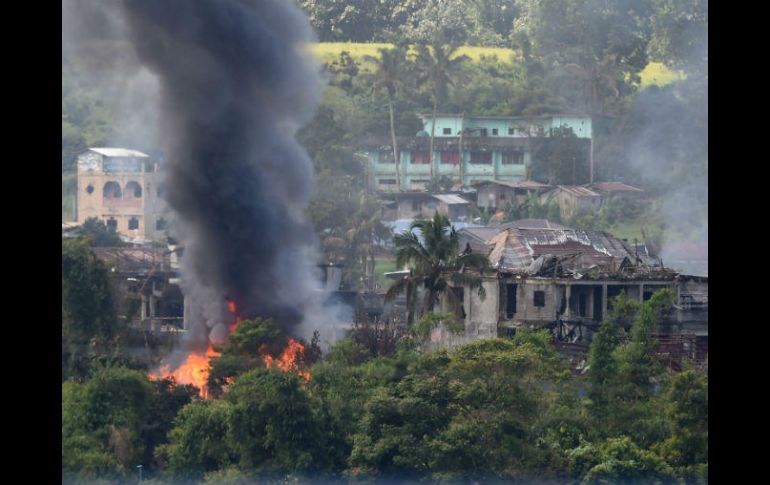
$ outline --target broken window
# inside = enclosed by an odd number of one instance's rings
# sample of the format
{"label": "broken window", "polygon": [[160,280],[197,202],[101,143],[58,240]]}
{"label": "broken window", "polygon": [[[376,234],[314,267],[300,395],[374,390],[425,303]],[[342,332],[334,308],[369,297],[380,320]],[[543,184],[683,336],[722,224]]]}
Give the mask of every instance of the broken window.
{"label": "broken window", "polygon": [[455,164],[453,165],[459,164],[460,158],[458,151],[440,151],[440,163],[443,164]]}
{"label": "broken window", "polygon": [[94,192],[94,188],[92,184],[90,184],[86,187],[86,191],[89,195],[93,193]]}
{"label": "broken window", "polygon": [[451,128],[443,128],[443,132],[441,132],[445,135],[451,135]]}
{"label": "broken window", "polygon": [[125,188],[125,192],[128,198],[142,198],[142,187],[136,181],[132,181],[127,183]]}
{"label": "broken window", "polygon": [[106,221],[106,224],[109,229],[113,230],[117,230],[117,220],[111,217],[111,218]]}
{"label": "broken window", "polygon": [[390,164],[394,163],[394,160],[393,151],[382,151],[378,152],[378,163],[386,164]]}
{"label": "broken window", "polygon": [[517,310],[516,308],[517,300],[516,302],[517,292],[517,284],[506,284],[506,319],[512,319]]}
{"label": "broken window", "polygon": [[429,156],[427,151],[411,151],[411,164],[430,164]]}
{"label": "broken window", "polygon": [[138,220],[136,217],[132,217],[128,222],[128,229],[130,230],[134,230],[139,228],[139,225]]}
{"label": "broken window", "polygon": [[475,151],[471,152],[471,156],[470,163],[473,164],[492,164],[492,152],[487,152]]}
{"label": "broken window", "polygon": [[535,292],[534,290],[534,300],[533,302],[535,307],[544,307],[545,305],[545,291],[540,290],[536,290]]}

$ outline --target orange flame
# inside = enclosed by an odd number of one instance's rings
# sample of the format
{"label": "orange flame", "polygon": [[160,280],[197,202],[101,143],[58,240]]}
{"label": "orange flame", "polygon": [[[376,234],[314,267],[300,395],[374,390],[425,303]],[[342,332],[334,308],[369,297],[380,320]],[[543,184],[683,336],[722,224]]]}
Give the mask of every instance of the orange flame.
{"label": "orange flame", "polygon": [[238,326],[243,320],[243,318],[237,315],[237,307],[235,301],[227,299],[227,306],[228,310],[234,317],[234,321],[228,327],[228,333],[233,333]]}
{"label": "orange flame", "polygon": [[199,389],[199,393],[204,399],[208,397],[208,391],[207,384],[209,372],[209,360],[213,357],[221,355],[210,344],[205,352],[206,353],[194,352],[188,355],[184,363],[172,371],[168,365],[161,366],[159,370],[148,375],[152,379],[165,379],[171,377],[177,384],[191,384]]}
{"label": "orange flame", "polygon": [[304,357],[304,345],[290,337],[287,346],[282,352],[280,356],[276,359],[269,355],[265,355],[265,363],[267,368],[276,367],[284,372],[294,371],[306,381],[310,380],[310,373],[299,368],[301,362],[301,358]]}

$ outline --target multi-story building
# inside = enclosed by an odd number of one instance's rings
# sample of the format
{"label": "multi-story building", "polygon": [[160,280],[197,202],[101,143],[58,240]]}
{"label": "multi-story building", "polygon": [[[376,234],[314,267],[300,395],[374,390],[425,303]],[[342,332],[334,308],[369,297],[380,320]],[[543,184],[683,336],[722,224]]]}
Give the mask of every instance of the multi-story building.
{"label": "multi-story building", "polygon": [[100,219],[109,227],[115,228],[119,233],[132,238],[151,239],[164,235],[167,221],[162,215],[165,205],[160,197],[158,164],[147,155],[139,151],[121,148],[89,148],[78,156],[77,222],[81,223],[92,217]]}
{"label": "multi-story building", "polygon": [[[531,117],[468,117],[458,114],[437,114],[435,118],[435,128],[432,114],[417,114],[423,120],[423,129],[413,137],[397,137],[398,160],[394,160],[394,153],[391,138],[387,134],[371,137],[362,144],[369,163],[369,181],[373,189],[382,192],[423,190],[432,178],[448,177],[467,186],[479,181],[494,180],[515,182],[526,179],[533,152],[538,142],[550,136],[554,129],[569,127],[577,137],[590,143],[592,136],[591,118],[583,115],[554,115]],[[435,133],[433,153],[429,155],[431,132]]]}

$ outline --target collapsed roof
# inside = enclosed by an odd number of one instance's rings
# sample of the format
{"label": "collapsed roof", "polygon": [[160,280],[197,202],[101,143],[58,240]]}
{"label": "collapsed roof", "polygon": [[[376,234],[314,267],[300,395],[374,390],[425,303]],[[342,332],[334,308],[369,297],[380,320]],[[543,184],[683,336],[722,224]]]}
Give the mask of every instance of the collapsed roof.
{"label": "collapsed roof", "polygon": [[490,266],[499,272],[533,276],[584,278],[613,276],[638,277],[661,279],[672,279],[677,273],[661,267],[658,261],[644,253],[636,251],[623,241],[605,232],[572,229],[543,220],[534,225],[531,221],[514,221],[501,226],[463,229],[459,233],[463,247],[470,247],[471,251],[487,255]]}

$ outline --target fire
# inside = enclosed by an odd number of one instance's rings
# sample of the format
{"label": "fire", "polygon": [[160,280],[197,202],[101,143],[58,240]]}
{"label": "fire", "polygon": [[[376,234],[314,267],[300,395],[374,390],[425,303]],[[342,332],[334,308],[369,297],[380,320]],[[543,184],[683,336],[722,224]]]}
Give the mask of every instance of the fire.
{"label": "fire", "polygon": [[265,355],[265,363],[267,368],[276,367],[284,372],[294,371],[306,381],[310,380],[310,373],[299,368],[301,362],[301,358],[304,357],[304,345],[290,337],[287,346],[282,352],[280,356],[276,359],[269,355]]}
{"label": "fire", "polygon": [[[203,352],[194,352],[189,354],[184,363],[172,371],[168,365],[161,366],[159,370],[149,373],[150,379],[158,379],[173,378],[177,384],[191,384],[198,388],[201,397],[205,399],[209,398],[207,385],[210,368],[209,362],[212,357],[217,357],[222,355],[213,349],[210,342],[207,351]],[[307,381],[311,379],[310,372],[299,369],[304,357],[305,346],[290,337],[288,343],[277,359],[266,353],[264,344],[259,353],[265,353],[264,358],[266,367],[270,368],[274,366],[284,372],[294,372]],[[233,322],[228,327],[228,334],[232,334],[243,320],[237,313],[237,306],[234,300],[227,299],[227,309],[234,317]],[[233,382],[229,379],[224,388],[225,390]]]}
{"label": "fire", "polygon": [[159,370],[149,375],[151,379],[163,379],[171,377],[179,384],[191,384],[198,388],[201,397],[208,398],[208,393],[207,384],[209,372],[209,361],[212,357],[216,357],[222,354],[213,349],[210,343],[205,353],[195,352],[188,355],[184,363],[172,371],[168,365],[161,366]]}

